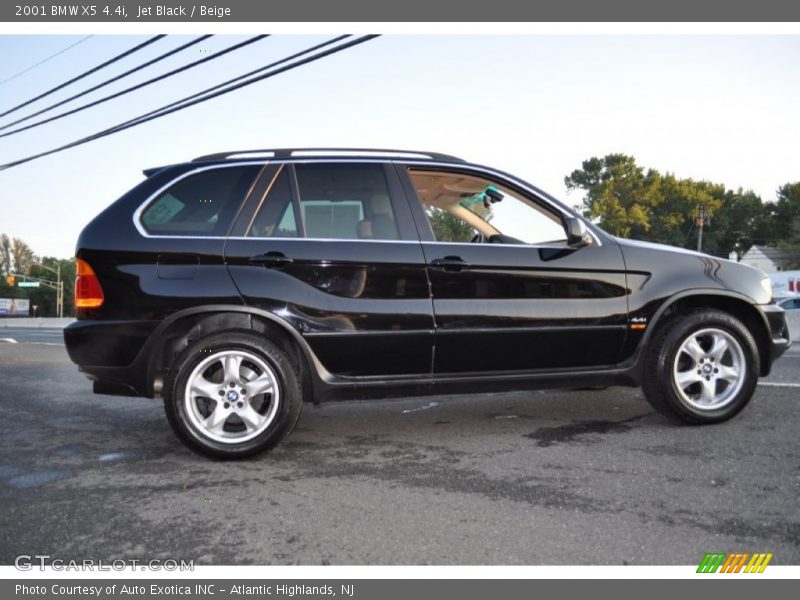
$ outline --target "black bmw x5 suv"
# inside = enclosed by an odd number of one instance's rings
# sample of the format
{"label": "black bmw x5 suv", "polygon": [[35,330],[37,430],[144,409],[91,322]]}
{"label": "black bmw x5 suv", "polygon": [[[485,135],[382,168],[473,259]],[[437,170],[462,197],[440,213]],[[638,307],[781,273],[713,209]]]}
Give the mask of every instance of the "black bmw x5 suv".
{"label": "black bmw x5 suv", "polygon": [[790,344],[783,310],[773,303],[768,279],[756,269],[698,253],[612,237],[542,191],[511,175],[442,154],[375,150],[294,150],[223,153],[145,171],[146,179],[107,208],[84,229],[77,244],[76,321],[64,330],[69,356],[93,382],[95,393],[163,398],[167,417],[176,434],[194,450],[216,457],[243,457],[272,447],[293,430],[305,401],[543,388],[616,385],[641,386],[652,406],[669,417],[692,423],[712,423],[731,418],[749,402],[758,381]]}

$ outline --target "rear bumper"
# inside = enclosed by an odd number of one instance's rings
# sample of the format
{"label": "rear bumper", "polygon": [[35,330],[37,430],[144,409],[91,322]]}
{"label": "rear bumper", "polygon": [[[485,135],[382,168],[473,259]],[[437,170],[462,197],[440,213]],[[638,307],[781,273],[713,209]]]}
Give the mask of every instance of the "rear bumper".
{"label": "rear bumper", "polygon": [[72,323],[64,329],[65,345],[70,358],[93,383],[95,393],[115,395],[142,396],[149,395],[147,383],[147,362],[142,357],[147,354],[143,349],[158,325],[159,321],[102,321],[80,320]]}
{"label": "rear bumper", "polygon": [[68,325],[64,330],[65,345],[71,360],[79,366],[92,365],[107,367],[124,367],[130,365],[136,358],[146,342],[159,323],[158,321],[104,321],[78,320]]}

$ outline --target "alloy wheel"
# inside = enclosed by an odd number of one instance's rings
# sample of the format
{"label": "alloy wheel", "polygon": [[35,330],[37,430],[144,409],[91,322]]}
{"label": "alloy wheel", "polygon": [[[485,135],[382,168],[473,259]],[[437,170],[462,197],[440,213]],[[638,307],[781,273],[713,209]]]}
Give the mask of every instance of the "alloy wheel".
{"label": "alloy wheel", "polygon": [[746,366],[745,354],[739,341],[727,331],[716,328],[706,328],[691,333],[682,343],[674,359],[672,374],[675,386],[682,400],[693,409],[705,412],[719,409],[732,402],[742,387],[745,380]]}
{"label": "alloy wheel", "polygon": [[254,438],[266,430],[275,419],[280,403],[280,387],[277,377],[265,360],[254,354],[240,350],[225,350],[213,354],[202,360],[193,370],[188,378],[184,395],[184,407],[188,421],[196,431],[218,442],[230,444],[237,444]]}

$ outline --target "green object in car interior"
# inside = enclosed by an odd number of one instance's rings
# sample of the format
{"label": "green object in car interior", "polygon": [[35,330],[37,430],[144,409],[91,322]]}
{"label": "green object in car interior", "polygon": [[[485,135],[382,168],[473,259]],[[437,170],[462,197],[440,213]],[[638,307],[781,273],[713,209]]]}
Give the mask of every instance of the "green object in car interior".
{"label": "green object in car interior", "polygon": [[458,203],[465,208],[469,208],[469,206],[479,202],[483,203],[486,208],[489,208],[491,203],[498,202],[503,199],[504,195],[499,189],[492,185],[488,185],[485,190],[463,199]]}

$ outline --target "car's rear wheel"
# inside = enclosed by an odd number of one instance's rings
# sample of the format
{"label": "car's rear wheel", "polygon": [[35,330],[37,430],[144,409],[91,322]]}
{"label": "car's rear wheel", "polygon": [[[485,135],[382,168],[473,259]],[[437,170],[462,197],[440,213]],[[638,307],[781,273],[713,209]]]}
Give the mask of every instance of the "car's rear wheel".
{"label": "car's rear wheel", "polygon": [[674,419],[697,424],[720,422],[731,418],[744,408],[754,394],[759,372],[759,358],[756,343],[751,333],[742,322],[731,315],[717,310],[703,309],[673,319],[670,324],[658,332],[647,353],[642,385],[646,398],[660,412]]}
{"label": "car's rear wheel", "polygon": [[281,348],[252,333],[235,331],[211,335],[192,344],[177,357],[165,386],[164,398],[165,410],[170,424],[180,439],[192,449],[205,455],[220,458],[241,458],[258,453],[274,446],[290,433],[298,420],[303,405],[298,368]]}

